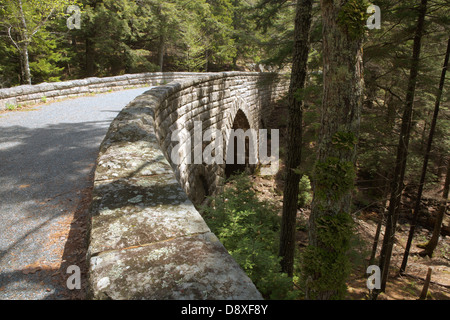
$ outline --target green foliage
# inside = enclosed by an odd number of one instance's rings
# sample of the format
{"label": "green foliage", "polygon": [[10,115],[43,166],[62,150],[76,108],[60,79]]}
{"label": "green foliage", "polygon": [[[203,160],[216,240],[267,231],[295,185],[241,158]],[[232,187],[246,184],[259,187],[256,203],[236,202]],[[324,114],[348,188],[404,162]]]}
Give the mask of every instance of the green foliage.
{"label": "green foliage", "polygon": [[20,83],[20,80],[18,76],[20,72],[19,56],[16,50],[10,42],[4,37],[0,37],[0,88],[5,87],[11,87]]}
{"label": "green foliage", "polygon": [[356,177],[355,169],[353,163],[349,161],[344,161],[335,157],[328,157],[324,162],[319,161],[316,163],[314,171],[314,178],[316,185],[316,195],[323,199],[328,199],[334,200],[338,199],[354,187],[354,181]]}
{"label": "green foliage", "polygon": [[257,43],[261,49],[262,63],[277,68],[281,69],[286,66],[289,66],[292,61],[292,53],[294,28],[295,6],[290,5],[286,2],[268,1],[260,0],[256,6],[258,10],[254,10],[253,14],[255,17],[256,24],[254,30],[261,31],[257,36]]}
{"label": "green foliage", "polygon": [[332,138],[332,144],[338,149],[351,150],[355,147],[357,143],[357,139],[354,133],[352,132],[348,132],[338,131],[340,132],[336,132]]}
{"label": "green foliage", "polygon": [[6,105],[5,104],[7,110],[13,110],[17,109],[17,106],[13,104],[7,102]]}
{"label": "green foliage", "polygon": [[324,292],[333,292],[332,296],[325,298],[332,299],[343,299],[346,293],[346,282],[351,270],[351,264],[348,255],[353,234],[353,222],[351,216],[346,213],[340,213],[336,215],[325,215],[317,219],[317,227],[316,229],[318,245],[309,245],[302,254],[301,263],[302,276],[309,298],[315,299]]}
{"label": "green foliage", "polygon": [[62,73],[64,69],[63,65],[68,62],[68,58],[64,56],[66,52],[65,48],[59,47],[60,39],[51,36],[49,32],[45,30],[36,35],[33,44],[30,48],[29,52],[32,58],[30,62],[30,68],[34,83],[38,83],[46,81],[53,82],[61,81]]}
{"label": "green foliage", "polygon": [[[55,48],[58,37],[53,34],[50,38],[47,29],[51,27],[56,19],[66,16],[63,10],[66,6],[73,4],[78,4],[77,0],[0,0],[0,26],[7,35],[7,39],[14,49],[19,57],[21,72],[21,82],[31,83],[31,75],[37,75],[38,82],[41,76],[52,81],[59,81],[58,74],[64,69],[56,65],[63,60],[60,54]],[[33,61],[29,60],[29,56],[40,55],[41,59],[37,58]],[[29,68],[25,67],[29,64]]]}
{"label": "green foliage", "polygon": [[316,86],[309,86],[302,89],[297,89],[294,93],[294,98],[299,101],[303,101],[308,100],[312,98],[317,96],[321,91],[321,88],[320,88]]}
{"label": "green foliage", "polygon": [[356,39],[361,38],[364,34],[366,30],[366,24],[367,20],[371,15],[367,13],[367,9],[370,5],[367,0],[348,0],[342,7],[338,15],[338,20],[340,25],[343,29],[347,30],[350,36]]}
{"label": "green foliage", "polygon": [[273,209],[268,203],[259,201],[251,186],[251,182],[247,176],[239,175],[231,178],[233,184],[230,188],[226,188],[222,194],[212,198],[212,206],[203,207],[203,216],[211,229],[217,236],[233,257],[244,270],[265,298],[276,299],[287,299],[292,298],[297,294],[292,289],[292,279],[285,274],[280,273],[280,260],[278,256],[279,218]]}
{"label": "green foliage", "polygon": [[309,177],[307,175],[303,175],[299,183],[298,205],[298,207],[304,207],[310,205],[312,198],[311,185]]}
{"label": "green foliage", "polygon": [[[417,7],[421,1],[414,2],[379,0],[374,3],[382,9],[382,19],[381,30],[370,30],[364,46],[365,102],[363,106],[360,137],[358,145],[358,175],[365,180],[366,196],[370,193],[379,199],[384,196],[384,192],[395,167],[395,159],[400,127],[400,118],[403,112],[412,51],[412,35],[417,22]],[[448,22],[450,10],[445,1],[438,0],[433,5],[433,13],[426,16],[426,30],[422,42],[422,51],[415,97],[413,119],[405,180],[416,185],[419,181],[426,141],[429,132],[439,79],[441,73],[448,34]],[[444,93],[441,104],[444,108],[440,112],[434,138],[427,179],[437,176],[439,169],[449,150],[448,138],[450,134],[448,122],[448,110],[444,109],[449,95]],[[430,186],[428,182],[425,188]]]}
{"label": "green foliage", "polygon": [[149,61],[148,57],[151,57],[151,52],[147,50],[143,49],[135,49],[137,50],[130,49],[127,56],[126,63],[126,67],[127,72],[133,73],[154,72],[159,71],[159,67],[155,64]]}

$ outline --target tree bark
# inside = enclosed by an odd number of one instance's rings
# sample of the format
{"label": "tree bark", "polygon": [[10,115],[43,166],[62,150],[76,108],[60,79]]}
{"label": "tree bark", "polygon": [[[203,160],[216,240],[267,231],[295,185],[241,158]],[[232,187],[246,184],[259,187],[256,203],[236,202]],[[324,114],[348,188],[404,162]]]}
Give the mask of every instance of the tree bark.
{"label": "tree bark", "polygon": [[19,0],[19,8],[21,16],[22,30],[20,33],[21,40],[22,40],[20,45],[20,53],[22,57],[23,65],[24,71],[23,69],[24,83],[31,85],[31,74],[29,66],[29,60],[28,47],[31,37],[29,37],[27,24],[25,19],[25,15],[23,11],[23,7],[22,2],[23,1]]}
{"label": "tree bark", "polygon": [[439,112],[440,104],[441,99],[445,81],[445,77],[448,64],[450,49],[450,39],[449,37],[446,53],[445,59],[443,67],[438,91],[436,98],[434,111],[427,144],[419,186],[415,204],[413,218],[411,224],[407,242],[400,271],[401,274],[406,271],[407,262],[415,230],[419,216],[420,208],[420,204],[424,187],[428,164],[429,159],[435,131],[437,120]]}
{"label": "tree bark", "polygon": [[95,72],[95,59],[94,54],[95,54],[93,41],[90,39],[89,35],[87,35],[85,41],[85,59],[86,67],[85,74],[86,72],[86,77],[90,77],[94,76]]}
{"label": "tree bark", "polygon": [[369,264],[371,265],[375,263],[375,259],[378,246],[379,238],[381,232],[382,226],[384,219],[384,212],[380,214],[380,215],[375,234],[373,243],[371,255],[369,260]]}
{"label": "tree bark", "polygon": [[305,88],[307,72],[307,65],[310,43],[309,38],[311,23],[312,0],[298,0],[296,10],[294,37],[293,59],[289,93],[289,110],[287,151],[286,173],[286,177],[283,194],[283,207],[281,227],[279,255],[281,258],[281,269],[291,277],[293,277],[295,245],[295,236],[296,218],[300,176],[298,172],[294,171],[298,168],[301,162],[302,134],[302,112],[304,104],[303,99],[296,98],[297,93]]}
{"label": "tree bark", "polygon": [[427,273],[426,279],[421,294],[419,298],[419,300],[426,300],[427,295],[429,286],[431,280],[432,268],[429,267]]}
{"label": "tree bark", "polygon": [[450,159],[448,159],[447,170],[443,193],[443,197],[441,205],[440,205],[433,231],[432,236],[430,240],[425,248],[424,252],[421,253],[421,255],[427,255],[432,258],[435,249],[438,243],[442,225],[443,219],[446,211],[448,198],[449,194],[450,180]]}
{"label": "tree bark", "polygon": [[163,72],[164,55],[165,49],[165,37],[167,28],[166,27],[166,18],[163,13],[162,3],[160,3],[158,8],[157,9],[157,14],[160,20],[159,27],[160,36],[159,34],[158,53],[158,60],[159,72]]}
{"label": "tree bark", "polygon": [[377,228],[375,234],[372,249],[371,255],[369,259],[369,264],[371,265],[375,264],[375,259],[379,241],[380,236],[384,220],[385,220],[386,211],[387,197],[389,194],[389,184],[386,180],[385,187],[383,194],[383,206],[382,204],[383,211],[380,215],[380,218],[377,224]]}
{"label": "tree bark", "polygon": [[32,83],[31,78],[31,74],[29,64],[28,45],[28,44],[26,41],[23,45],[23,46],[21,49],[21,53],[23,61],[24,73],[24,82],[29,85],[33,84]]}
{"label": "tree bark", "polygon": [[165,41],[164,36],[162,33],[159,38],[158,58],[159,71],[162,72],[163,72],[164,55]]}
{"label": "tree bark", "polygon": [[318,149],[318,156],[313,175],[313,187],[314,195],[309,224],[309,245],[306,251],[303,268],[308,281],[307,290],[307,297],[322,300],[343,298],[346,291],[346,283],[350,270],[347,253],[352,232],[350,210],[352,193],[356,174],[356,146],[359,134],[360,117],[363,93],[363,79],[362,46],[365,21],[354,22],[353,18],[358,14],[344,17],[345,21],[341,21],[341,14],[346,12],[349,6],[355,4],[359,6],[361,16],[365,16],[366,8],[363,1],[339,1],[321,0],[323,31],[323,79],[324,87],[321,111],[321,125]]}
{"label": "tree bark", "polygon": [[407,158],[412,118],[412,113],[418,72],[421,47],[421,42],[424,29],[424,24],[427,7],[427,0],[422,0],[419,7],[418,20],[415,33],[413,48],[413,56],[411,61],[410,74],[407,89],[405,106],[397,151],[396,164],[392,182],[389,208],[387,213],[385,233],[382,246],[379,266],[382,273],[381,287],[380,291],[383,292],[385,291],[394,241],[395,231],[399,213]]}

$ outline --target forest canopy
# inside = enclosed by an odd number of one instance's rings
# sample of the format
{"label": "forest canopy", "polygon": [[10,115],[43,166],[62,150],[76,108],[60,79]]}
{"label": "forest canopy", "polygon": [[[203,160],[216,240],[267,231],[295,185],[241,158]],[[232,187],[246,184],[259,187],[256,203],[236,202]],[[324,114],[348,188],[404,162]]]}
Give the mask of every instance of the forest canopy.
{"label": "forest canopy", "polygon": [[[57,81],[94,76],[109,76],[130,73],[161,71],[216,71],[250,69],[256,70],[256,65],[268,59],[268,65],[275,63],[280,66],[287,61],[289,43],[293,28],[293,9],[296,2],[270,3],[266,4],[255,1],[221,0],[59,0],[1,0],[0,5],[0,87],[9,87],[20,84]],[[73,5],[80,7],[79,28],[68,29],[67,21],[74,13],[66,9]],[[25,48],[28,56],[31,83],[27,77],[24,56]],[[284,54],[280,61],[276,58]]]}

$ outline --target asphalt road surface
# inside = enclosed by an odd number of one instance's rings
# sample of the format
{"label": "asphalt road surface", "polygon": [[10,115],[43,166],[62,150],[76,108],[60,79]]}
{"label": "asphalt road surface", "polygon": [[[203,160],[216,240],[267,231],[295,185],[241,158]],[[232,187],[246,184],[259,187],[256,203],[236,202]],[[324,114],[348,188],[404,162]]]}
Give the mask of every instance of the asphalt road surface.
{"label": "asphalt road surface", "polygon": [[[125,105],[150,88],[149,87],[76,98],[11,112],[0,113],[0,299],[25,299],[29,300],[50,299],[71,299],[64,279],[70,276],[62,266],[66,258],[70,238],[81,237],[81,229],[78,233],[73,219],[84,219],[74,214],[80,209],[82,199],[92,184],[92,174],[99,147],[111,122]],[[80,248],[79,255],[84,253]],[[76,288],[69,292],[76,292]]]}

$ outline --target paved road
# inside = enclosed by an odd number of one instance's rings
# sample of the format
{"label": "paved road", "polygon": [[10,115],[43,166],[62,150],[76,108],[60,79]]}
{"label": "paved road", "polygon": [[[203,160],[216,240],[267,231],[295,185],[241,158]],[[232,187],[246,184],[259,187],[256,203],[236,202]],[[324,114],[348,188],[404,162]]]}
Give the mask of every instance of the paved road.
{"label": "paved road", "polygon": [[27,111],[19,111],[0,114],[0,299],[60,299],[67,298],[67,290],[57,279],[61,272],[60,268],[69,235],[68,231],[85,190],[90,187],[93,167],[97,156],[99,146],[105,135],[110,123],[124,106],[140,94],[148,90],[148,87],[77,98],[39,106]]}

